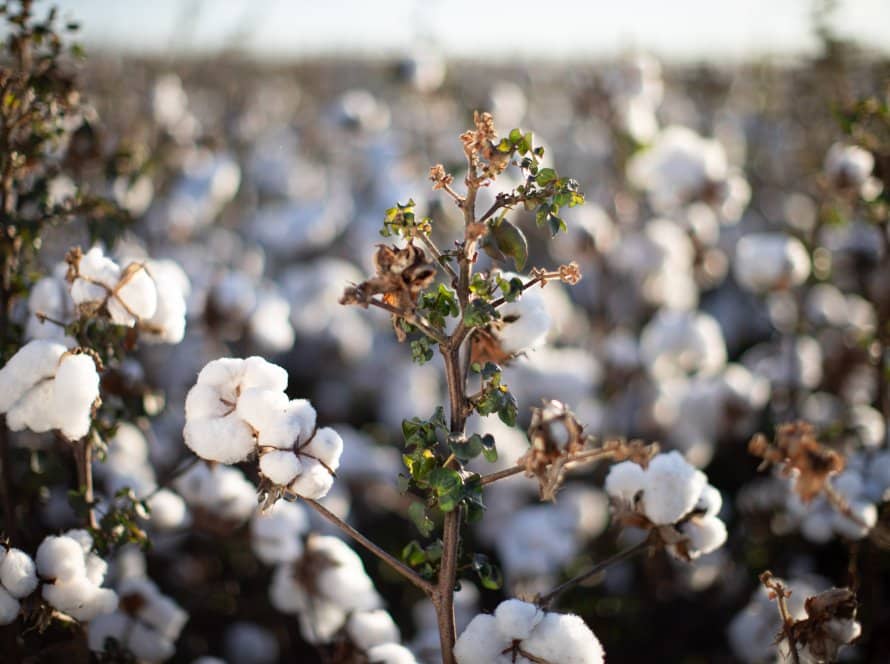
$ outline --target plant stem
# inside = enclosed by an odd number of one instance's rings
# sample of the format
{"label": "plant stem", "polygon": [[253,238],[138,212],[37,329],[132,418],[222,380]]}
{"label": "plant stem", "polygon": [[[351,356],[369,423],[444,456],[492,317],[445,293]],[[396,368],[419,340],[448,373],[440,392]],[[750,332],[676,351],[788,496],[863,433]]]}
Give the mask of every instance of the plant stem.
{"label": "plant stem", "polygon": [[443,344],[448,342],[440,333],[436,331],[428,321],[422,317],[412,313],[404,311],[381,300],[369,299],[368,304],[385,310],[395,316],[402,318],[438,343]]}
{"label": "plant stem", "polygon": [[580,583],[594,576],[616,563],[630,558],[637,554],[646,550],[649,546],[649,539],[647,538],[638,543],[619,552],[595,565],[586,571],[569,579],[545,594],[538,597],[536,603],[543,608],[547,608],[561,593],[575,585]]}
{"label": "plant stem", "polygon": [[88,507],[88,524],[90,528],[95,529],[99,528],[94,508],[94,496],[91,459],[92,455],[92,443],[91,438],[87,437],[74,443],[74,454],[77,470],[79,488],[83,494],[84,499]]}
{"label": "plant stem", "polygon": [[11,464],[9,452],[9,437],[5,417],[0,415],[0,472],[0,496],[4,513],[5,534],[11,541],[15,541],[16,522],[15,515],[15,506],[12,500],[11,477]]}
{"label": "plant stem", "polygon": [[432,597],[436,594],[437,588],[403,563],[377,545],[339,517],[316,501],[308,498],[301,498],[305,503],[319,514],[373,554],[426,594]]}

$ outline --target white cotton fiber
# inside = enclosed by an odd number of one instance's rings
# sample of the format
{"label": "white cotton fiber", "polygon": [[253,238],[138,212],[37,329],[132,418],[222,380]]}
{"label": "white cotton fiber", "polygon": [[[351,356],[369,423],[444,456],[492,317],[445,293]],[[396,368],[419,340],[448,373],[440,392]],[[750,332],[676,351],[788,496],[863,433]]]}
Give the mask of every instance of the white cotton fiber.
{"label": "white cotton fiber", "polygon": [[65,345],[53,341],[41,340],[33,340],[18,350],[0,371],[0,412],[6,412],[36,384],[43,379],[54,377],[59,359],[66,350]]}
{"label": "white cotton fiber", "polygon": [[628,504],[632,504],[636,494],[643,489],[644,484],[645,472],[641,466],[631,461],[624,461],[611,466],[605,480],[605,490],[611,496],[617,498]]}
{"label": "white cotton fiber", "polygon": [[366,651],[374,646],[387,643],[397,643],[400,639],[399,630],[388,612],[381,609],[356,612],[351,615],[346,624],[346,630],[351,641],[362,650]]}
{"label": "white cotton fiber", "polygon": [[310,499],[317,500],[327,495],[333,485],[333,478],[329,471],[317,461],[307,457],[302,457],[302,471],[289,486],[290,490],[299,495]]}
{"label": "white cotton fiber", "polygon": [[84,553],[82,546],[76,539],[66,536],[47,536],[37,549],[36,558],[37,569],[41,577],[48,580],[57,580],[66,581],[76,577],[83,577],[86,573]]}
{"label": "white cotton fiber", "polygon": [[417,664],[417,661],[412,652],[403,646],[397,643],[387,643],[377,645],[369,649],[366,654],[368,658],[369,664]]}
{"label": "white cotton fiber", "polygon": [[109,298],[107,305],[108,311],[112,321],[117,324],[127,326],[133,326],[138,321],[151,319],[156,312],[158,299],[156,286],[142,263],[129,263],[122,272],[120,280],[114,285],[114,295]]}
{"label": "white cotton fiber", "polygon": [[56,419],[56,427],[70,440],[76,440],[86,435],[90,429],[92,405],[99,396],[99,376],[93,359],[87,354],[70,354],[62,357],[53,384],[53,399],[50,407]]}
{"label": "white cotton fiber", "polygon": [[221,418],[207,418],[195,419],[189,418],[187,401],[186,410],[187,421],[183,432],[185,444],[203,459],[228,464],[236,463],[247,458],[254,449],[253,433],[247,424],[233,413]]}
{"label": "white cotton fiber", "polygon": [[243,390],[254,387],[284,392],[287,388],[288,378],[287,372],[281,367],[271,363],[258,356],[252,356],[245,359],[243,377],[241,384]]}
{"label": "white cotton fiber", "polygon": [[287,450],[274,450],[261,454],[259,462],[259,466],[262,473],[275,484],[280,485],[286,485],[293,481],[301,471],[302,467],[301,461],[294,452]]}
{"label": "white cotton fiber", "polygon": [[700,555],[704,555],[716,550],[724,544],[727,538],[727,530],[722,520],[713,516],[706,516],[691,519],[680,526],[680,531],[689,538],[688,547],[690,556],[694,558]]}
{"label": "white cotton fiber", "polygon": [[506,664],[511,662],[511,658],[502,653],[503,649],[511,644],[505,641],[498,630],[494,616],[483,614],[479,614],[472,620],[456,641],[454,648],[454,654],[459,664],[480,664],[484,662],[494,664]]}
{"label": "white cotton fiber", "polygon": [[0,585],[0,625],[9,625],[15,620],[18,615],[20,608],[20,602],[15,598],[4,588]]}
{"label": "white cotton fiber", "polygon": [[332,471],[336,471],[339,466],[340,457],[343,449],[343,443],[342,439],[337,432],[330,428],[319,428],[312,440],[302,451],[302,452],[313,456],[325,465]]}
{"label": "white cotton fiber", "polygon": [[672,451],[665,454],[660,454],[651,461],[646,471],[643,499],[645,515],[655,524],[665,525],[674,523],[694,508],[706,484],[705,476],[688,463],[678,451]]}
{"label": "white cotton fiber", "polygon": [[604,664],[604,654],[601,644],[593,633],[579,616],[569,614],[547,613],[543,619],[534,630],[529,638],[522,642],[523,649],[545,661],[563,664]]}
{"label": "white cotton fiber", "polygon": [[509,599],[498,605],[494,614],[498,631],[507,641],[515,639],[523,640],[529,637],[532,632],[545,616],[544,611],[534,604],[515,599]]}
{"label": "white cotton fiber", "polygon": [[[287,447],[287,436],[283,436],[284,440],[276,441],[284,444],[264,443],[262,439],[264,432],[279,425],[285,416],[289,401],[288,397],[284,392],[259,388],[251,388],[243,391],[238,398],[237,407],[237,414],[255,430],[261,433],[260,444],[269,444],[279,447]],[[294,437],[289,439],[291,445],[296,438]]]}
{"label": "white cotton fiber", "polygon": [[36,589],[38,582],[35,563],[27,553],[15,548],[10,548],[0,564],[0,582],[12,596],[20,599],[30,594]]}

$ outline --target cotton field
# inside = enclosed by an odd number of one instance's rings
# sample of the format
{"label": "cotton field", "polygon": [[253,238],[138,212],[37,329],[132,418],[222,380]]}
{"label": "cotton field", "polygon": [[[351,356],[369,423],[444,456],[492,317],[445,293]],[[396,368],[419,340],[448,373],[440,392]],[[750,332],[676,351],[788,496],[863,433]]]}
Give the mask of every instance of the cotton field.
{"label": "cotton field", "polygon": [[429,48],[404,57],[306,58],[290,63],[230,55],[186,57],[79,51],[76,27],[38,2],[5,5],[0,107],[0,627],[3,661],[398,664],[805,663],[890,661],[890,73],[886,58],[822,29],[818,54],[691,65],[631,49],[607,58],[466,60]]}

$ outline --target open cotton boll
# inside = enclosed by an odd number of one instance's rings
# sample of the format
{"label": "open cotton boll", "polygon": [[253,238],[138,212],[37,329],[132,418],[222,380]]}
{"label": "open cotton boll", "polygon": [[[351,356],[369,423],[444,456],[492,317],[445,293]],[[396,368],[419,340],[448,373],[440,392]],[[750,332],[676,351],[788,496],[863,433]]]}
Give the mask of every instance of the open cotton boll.
{"label": "open cotton boll", "polygon": [[158,297],[156,284],[147,272],[144,263],[128,263],[122,272],[120,280],[114,287],[114,295],[110,297],[107,303],[108,311],[112,321],[120,325],[133,326],[136,322],[150,319],[156,314]]}
{"label": "open cotton boll", "polygon": [[131,578],[123,580],[118,589],[124,605],[128,604],[128,598],[139,598],[139,602],[131,602],[139,608],[131,609],[131,614],[141,622],[150,627],[165,639],[173,641],[178,637],[188,619],[188,614],[171,599],[163,595],[152,581],[146,578]]}
{"label": "open cotton boll", "polygon": [[839,187],[859,187],[867,180],[874,167],[874,156],[868,151],[856,145],[848,145],[837,142],[832,144],[826,154],[824,165],[824,169],[829,178]]}
{"label": "open cotton boll", "polygon": [[649,322],[642,331],[640,345],[641,357],[651,373],[658,378],[666,378],[686,373],[715,374],[725,366],[727,358],[726,346],[720,326],[714,318],[704,313],[661,310]]}
{"label": "open cotton boll", "polygon": [[493,664],[508,664],[513,661],[513,657],[502,652],[512,644],[500,634],[494,616],[479,613],[469,624],[456,641],[454,647],[454,654],[458,664],[479,664],[483,662],[489,662]]}
{"label": "open cotton boll", "polygon": [[743,236],[737,243],[733,265],[735,279],[743,289],[756,293],[763,293],[771,290],[788,288],[802,284],[810,274],[811,268],[810,256],[802,243],[794,237],[781,233],[756,233]]}
{"label": "open cotton boll", "polygon": [[374,646],[366,652],[369,664],[417,664],[418,661],[412,652],[400,644],[394,643],[387,643]]}
{"label": "open cotton boll", "polygon": [[303,552],[302,535],[308,531],[309,521],[304,509],[297,503],[278,501],[269,509],[264,512],[257,511],[252,518],[250,526],[251,536],[251,546],[254,552],[263,563],[270,565],[296,561]]}
{"label": "open cotton boll", "polygon": [[78,440],[87,434],[90,428],[92,407],[99,395],[99,376],[93,358],[86,354],[67,354],[62,357],[53,382],[53,399],[50,406],[56,419],[56,427],[70,440]]}
{"label": "open cotton boll", "polygon": [[36,589],[38,582],[35,563],[27,553],[16,548],[9,548],[0,565],[0,582],[13,597],[20,599],[30,594]]}
{"label": "open cotton boll", "polygon": [[855,521],[847,516],[838,512],[832,512],[831,521],[834,531],[844,537],[856,540],[864,538],[876,524],[878,515],[877,507],[872,503],[861,500],[854,500],[849,502],[850,513],[855,517]]}
{"label": "open cotton boll", "polygon": [[161,529],[172,529],[185,525],[188,518],[188,512],[185,502],[182,497],[167,489],[163,488],[154,493],[147,501],[150,512],[149,519],[154,527]]}
{"label": "open cotton boll", "polygon": [[45,579],[51,579],[66,581],[76,577],[84,576],[86,572],[84,552],[80,543],[74,538],[67,536],[47,536],[37,549],[36,560],[37,569],[41,577]]}
{"label": "open cotton boll", "polygon": [[174,488],[190,505],[209,511],[217,516],[237,522],[243,521],[250,517],[256,506],[256,488],[247,480],[239,469],[221,465],[217,465],[212,468],[205,464],[198,464],[174,481]]}
{"label": "open cotton boll", "polygon": [[345,627],[351,641],[362,650],[366,651],[374,646],[387,643],[398,643],[400,639],[400,632],[389,613],[382,609],[367,611],[361,611],[353,613],[348,620]]}
{"label": "open cotton boll", "polygon": [[259,461],[259,467],[264,476],[277,485],[286,485],[293,481],[301,471],[302,467],[301,461],[292,451],[282,450],[274,450],[261,454]]}
{"label": "open cotton boll", "polygon": [[256,307],[249,317],[248,324],[251,339],[261,348],[270,353],[279,353],[287,351],[294,345],[295,333],[290,323],[290,304],[278,293],[270,291],[264,291],[259,294]]}
{"label": "open cotton boll", "polygon": [[70,289],[71,296],[78,308],[88,307],[93,309],[105,300],[118,283],[121,275],[121,267],[111,259],[105,256],[103,250],[99,247],[93,247],[86,253],[82,255],[77,263],[77,276],[71,284]]}
{"label": "open cotton boll", "polygon": [[694,509],[703,511],[705,515],[710,517],[715,516],[720,512],[723,502],[721,492],[715,487],[709,484],[703,489]]}
{"label": "open cotton boll", "polygon": [[646,471],[643,497],[644,513],[654,524],[665,525],[674,523],[694,508],[707,482],[706,477],[692,466],[676,450],[668,453],[658,455],[650,462]]}
{"label": "open cotton boll", "polygon": [[36,433],[42,433],[48,431],[56,426],[56,420],[48,405],[53,401],[53,383],[51,379],[46,379],[36,385],[26,393],[7,411],[6,423],[10,430],[17,431],[28,429]]}
{"label": "open cotton boll", "polygon": [[17,617],[20,610],[20,602],[14,597],[4,588],[0,585],[0,625],[10,625]]}
{"label": "open cotton boll", "polygon": [[631,461],[623,461],[612,466],[605,480],[605,489],[609,495],[618,498],[627,504],[632,504],[637,493],[643,489],[645,480],[645,471],[641,466]]}
{"label": "open cotton boll", "polygon": [[67,350],[66,346],[58,342],[46,340],[34,340],[21,347],[0,370],[0,412],[8,412],[35,387],[45,380],[51,378],[55,375],[60,358]]}

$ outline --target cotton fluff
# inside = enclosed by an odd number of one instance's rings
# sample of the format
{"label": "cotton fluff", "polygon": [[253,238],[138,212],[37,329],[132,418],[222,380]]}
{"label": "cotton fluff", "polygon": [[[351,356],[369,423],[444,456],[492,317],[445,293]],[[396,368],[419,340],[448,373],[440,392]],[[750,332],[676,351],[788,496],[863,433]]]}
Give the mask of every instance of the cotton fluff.
{"label": "cotton fluff", "polygon": [[105,256],[101,248],[95,246],[82,256],[76,266],[76,275],[71,284],[71,295],[78,309],[92,314],[104,304],[113,323],[131,327],[139,321],[150,319],[156,312],[158,301],[158,295],[156,286],[143,263],[135,262],[128,263],[123,269],[113,260]]}
{"label": "cotton fluff", "polygon": [[86,435],[90,426],[92,405],[99,396],[99,378],[94,361],[86,354],[68,353],[64,345],[46,340],[34,340],[22,347],[0,371],[0,412],[7,412],[7,425],[14,431],[28,429],[40,433],[57,428],[70,440],[76,440]]}
{"label": "cotton fluff", "polygon": [[256,490],[239,469],[219,465],[212,467],[200,462],[174,481],[174,488],[194,510],[210,514],[225,521],[237,524],[246,521],[254,511],[256,506]]}
{"label": "cotton fluff", "polygon": [[10,625],[17,617],[20,610],[20,602],[4,588],[0,585],[0,625]]}
{"label": "cotton fluff", "polygon": [[80,621],[90,621],[100,615],[113,612],[119,599],[113,590],[101,587],[107,570],[107,563],[92,550],[93,541],[87,530],[70,530],[61,536],[47,536],[37,550],[37,569],[44,582],[42,593],[43,598],[56,609]]}
{"label": "cotton fluff", "polygon": [[[507,353],[513,354],[534,348],[544,342],[552,323],[552,319],[546,307],[544,297],[538,288],[527,289],[516,301],[505,303],[500,310],[503,326],[498,329],[496,333],[502,349]],[[504,275],[508,278],[513,275]]]}
{"label": "cotton fluff", "polygon": [[418,664],[418,661],[412,652],[400,644],[394,643],[387,643],[374,646],[366,652],[369,664]]}
{"label": "cotton fluff", "polygon": [[175,652],[174,644],[188,619],[188,614],[169,598],[163,595],[152,581],[146,578],[131,578],[123,581],[118,589],[121,598],[120,607],[117,611],[99,617],[89,625],[88,641],[90,649],[97,652],[104,651],[107,638],[114,638],[120,645],[134,654],[137,658],[151,662],[159,662],[170,658]]}
{"label": "cotton fluff", "polygon": [[882,186],[879,179],[871,176],[874,165],[874,156],[868,151],[858,146],[839,143],[832,144],[825,157],[824,167],[825,173],[836,187],[858,190],[859,194],[867,200],[872,200],[880,193]]}
{"label": "cotton fluff", "polygon": [[715,374],[725,366],[727,358],[726,346],[720,326],[714,318],[705,313],[661,310],[647,324],[641,333],[640,348],[641,356],[650,373],[660,379],[678,375],[699,373],[705,375]]}
{"label": "cotton fluff", "polygon": [[257,510],[250,521],[251,545],[254,552],[263,563],[271,565],[296,561],[303,552],[302,536],[309,530],[309,522],[303,507],[296,503],[278,501],[270,508],[264,512]]}
{"label": "cotton fluff", "polygon": [[157,292],[157,306],[153,315],[140,323],[141,338],[150,343],[159,343],[176,344],[183,340],[185,333],[187,308],[186,300],[191,288],[189,280],[182,268],[172,260],[147,260],[145,269],[154,281]]}
{"label": "cotton fluff", "polygon": [[5,549],[0,568],[0,582],[5,590],[14,598],[20,599],[30,594],[36,589],[38,582],[35,563],[27,553],[15,548]]}
{"label": "cotton fluff", "polygon": [[200,371],[196,385],[190,389],[185,402],[186,423],[183,434],[186,444],[199,456],[207,460],[225,463],[234,463],[246,459],[254,449],[255,443],[254,432],[248,423],[236,412],[241,393],[252,388],[283,392],[287,384],[287,373],[282,368],[267,362],[262,358],[254,356],[246,359],[224,358],[212,361]]}
{"label": "cotton fluff", "polygon": [[[530,664],[535,661],[558,662],[562,664],[601,664],[605,661],[602,645],[579,616],[546,612],[533,605],[513,599],[501,603],[493,615],[481,614],[475,617],[461,634],[454,646],[454,654],[459,664],[511,664],[515,663]],[[523,652],[536,659],[524,657]]]}
{"label": "cotton fluff", "polygon": [[804,245],[797,239],[783,233],[756,233],[743,236],[737,243],[733,265],[735,279],[744,289],[756,293],[760,293],[797,286],[807,280],[811,270],[810,257]]}
{"label": "cotton fluff", "polygon": [[359,611],[352,614],[347,621],[345,628],[351,642],[364,652],[375,646],[387,643],[398,643],[400,639],[399,630],[389,613],[381,608],[368,611]]}
{"label": "cotton fluff", "polygon": [[673,524],[695,507],[707,482],[706,477],[692,466],[676,450],[668,453],[657,455],[650,463],[645,472],[645,482],[643,490],[643,512],[654,523],[660,525]]}
{"label": "cotton fluff", "polygon": [[270,589],[270,600],[273,606],[282,613],[298,613],[302,636],[311,643],[328,643],[337,631],[344,625],[350,612],[375,609],[380,605],[380,599],[357,554],[346,544],[335,537],[312,535],[307,541],[303,555],[295,562],[281,565],[276,568]]}

